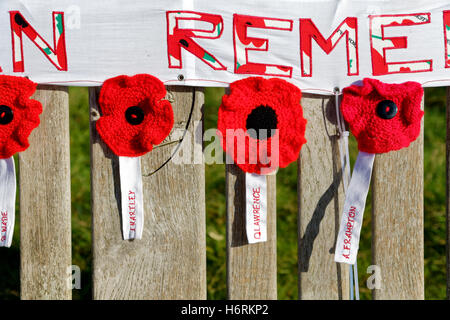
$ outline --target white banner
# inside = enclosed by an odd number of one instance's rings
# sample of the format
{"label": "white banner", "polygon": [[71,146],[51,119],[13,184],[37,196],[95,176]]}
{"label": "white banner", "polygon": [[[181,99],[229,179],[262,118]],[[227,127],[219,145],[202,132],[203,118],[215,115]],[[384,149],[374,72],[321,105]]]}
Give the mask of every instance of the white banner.
{"label": "white banner", "polygon": [[0,74],[28,76],[34,82],[64,85],[98,86],[107,78],[123,74],[151,73],[167,84],[202,86],[227,86],[230,82],[250,76],[281,77],[293,83],[306,92],[330,94],[335,86],[342,88],[365,77],[377,78],[385,82],[417,81],[426,86],[450,85],[450,4],[448,0],[413,0],[409,1],[391,0],[278,0],[170,0],[134,0],[1,0],[0,5]]}

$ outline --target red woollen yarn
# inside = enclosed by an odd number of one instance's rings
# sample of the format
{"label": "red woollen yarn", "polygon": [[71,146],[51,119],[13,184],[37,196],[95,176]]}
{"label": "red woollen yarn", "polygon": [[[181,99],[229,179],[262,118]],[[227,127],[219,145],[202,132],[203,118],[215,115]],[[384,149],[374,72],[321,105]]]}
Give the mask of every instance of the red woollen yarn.
{"label": "red woollen yarn", "polygon": [[[303,118],[303,111],[300,104],[301,92],[299,88],[284,80],[276,78],[268,79],[260,77],[250,77],[245,79],[236,81],[230,84],[230,94],[223,96],[221,105],[218,114],[218,133],[223,149],[233,158],[234,162],[244,171],[249,173],[266,174],[274,171],[278,167],[283,168],[298,158],[302,146],[306,141],[304,136],[307,121]],[[267,129],[269,134],[264,137],[258,135],[258,129]],[[272,154],[272,144],[278,141],[279,149],[274,149],[276,154]],[[270,129],[277,129],[273,137]],[[244,149],[244,156],[240,157]]]}
{"label": "red woollen yarn", "polygon": [[341,109],[344,119],[349,124],[351,132],[357,138],[359,150],[368,153],[384,153],[408,147],[420,134],[421,122],[424,113],[421,109],[421,103],[423,96],[423,88],[418,82],[407,82],[400,84],[387,84],[378,80],[365,78],[362,86],[357,85],[353,85],[344,89],[342,98]]}
{"label": "red woollen yarn", "polygon": [[36,90],[37,84],[23,77],[0,75],[0,159],[4,159],[9,158],[18,152],[26,150],[29,146],[28,138],[33,129],[39,126],[40,122],[39,116],[42,112],[42,106],[40,102],[30,98]]}
{"label": "red woollen yarn", "polygon": [[117,156],[138,157],[152,150],[153,146],[161,143],[169,134],[172,129],[174,121],[172,107],[169,101],[163,99],[166,94],[165,86],[159,79],[147,74],[139,74],[134,76],[123,75],[108,79],[103,84],[99,97],[99,104],[102,115],[96,123],[96,128],[102,139]]}

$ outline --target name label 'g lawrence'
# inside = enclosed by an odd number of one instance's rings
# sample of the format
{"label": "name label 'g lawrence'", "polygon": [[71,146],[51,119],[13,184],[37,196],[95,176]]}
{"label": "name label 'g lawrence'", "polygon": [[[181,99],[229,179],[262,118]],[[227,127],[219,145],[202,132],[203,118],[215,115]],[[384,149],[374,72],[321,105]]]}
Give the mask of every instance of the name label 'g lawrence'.
{"label": "name label 'g lawrence'", "polygon": [[254,188],[252,189],[253,193],[253,206],[252,204],[253,214],[254,234],[254,238],[256,239],[260,239],[261,237],[260,217],[261,215],[261,202],[260,204],[261,196],[261,192],[259,186],[258,188]]}

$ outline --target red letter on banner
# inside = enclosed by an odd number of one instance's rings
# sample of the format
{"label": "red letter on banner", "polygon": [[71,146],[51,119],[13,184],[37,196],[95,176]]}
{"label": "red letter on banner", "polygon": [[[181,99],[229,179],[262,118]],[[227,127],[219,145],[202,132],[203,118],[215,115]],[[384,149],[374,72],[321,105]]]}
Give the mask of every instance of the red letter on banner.
{"label": "red letter on banner", "polygon": [[450,11],[444,11],[443,14],[444,27],[445,43],[445,66],[446,68],[450,68]]}
{"label": "red letter on banner", "polygon": [[358,36],[357,18],[352,17],[348,17],[341,23],[328,39],[325,39],[311,19],[300,19],[300,26],[301,44],[300,51],[303,77],[312,77],[312,40],[313,38],[326,54],[330,54],[342,37],[345,35],[346,37],[347,60],[348,74],[350,76],[359,75]]}
{"label": "red letter on banner", "polygon": [[[189,11],[166,11],[167,23],[167,43],[169,64],[169,68],[182,68],[181,48],[183,48],[207,64],[215,70],[226,70],[226,67],[221,63],[211,54],[205,50],[192,40],[192,38],[197,38],[216,39],[220,37],[223,31],[223,18],[219,15],[201,13]],[[179,27],[179,21],[181,20],[195,21],[195,20],[212,23],[213,27],[212,31],[197,29],[184,29]]]}
{"label": "red letter on banner", "polygon": [[51,63],[60,71],[67,71],[67,58],[65,41],[64,18],[64,12],[53,12],[53,29],[54,47],[52,48],[35,30],[22,15],[19,11],[10,11],[10,18],[12,41],[13,71],[16,72],[24,72],[24,62],[22,36],[23,33],[40,49]]}
{"label": "red letter on banner", "polygon": [[407,37],[398,37],[388,38],[384,36],[384,28],[389,27],[418,25],[430,23],[430,13],[417,13],[419,14],[383,15],[370,16],[370,34],[372,61],[373,75],[377,76],[390,74],[401,73],[427,72],[432,71],[432,60],[426,60],[402,62],[392,62],[388,63],[386,60],[386,51],[394,49],[403,49],[407,48]]}
{"label": "red letter on banner", "polygon": [[291,20],[249,16],[245,15],[234,14],[233,31],[233,35],[235,59],[235,73],[240,74],[251,74],[277,76],[292,77],[292,67],[277,65],[256,63],[248,62],[248,50],[268,51],[268,39],[252,38],[247,36],[247,28],[249,27],[292,31],[293,25],[293,21]]}

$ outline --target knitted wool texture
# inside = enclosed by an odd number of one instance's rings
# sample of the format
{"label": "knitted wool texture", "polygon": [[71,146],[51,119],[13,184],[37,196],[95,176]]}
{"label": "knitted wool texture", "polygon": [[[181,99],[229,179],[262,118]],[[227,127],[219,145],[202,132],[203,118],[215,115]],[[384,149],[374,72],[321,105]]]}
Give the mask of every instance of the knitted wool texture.
{"label": "knitted wool texture", "polygon": [[26,78],[13,76],[0,75],[0,106],[2,106],[0,113],[0,119],[3,120],[9,116],[10,122],[4,123],[6,121],[0,121],[0,159],[9,158],[18,152],[26,150],[29,146],[28,138],[33,129],[37,127],[40,123],[39,115],[42,113],[42,106],[40,102],[36,100],[30,99],[36,89],[37,84],[31,81]]}
{"label": "knitted wool texture", "polygon": [[[167,93],[163,83],[159,79],[147,74],[139,74],[131,77],[124,75],[119,76],[106,80],[103,85],[99,97],[99,104],[102,114],[100,118],[96,123],[96,128],[102,139],[117,156],[139,157],[152,150],[153,146],[159,144],[167,137],[171,130],[174,122],[172,106],[169,101],[163,99]],[[143,113],[143,120],[138,124],[133,124],[128,121],[126,117],[126,112],[131,107],[138,107]]]}
{"label": "knitted wool texture", "polygon": [[[351,132],[357,138],[359,150],[369,153],[383,153],[408,147],[410,143],[416,139],[420,134],[421,122],[424,113],[421,109],[421,103],[423,95],[423,90],[420,84],[415,82],[407,82],[400,84],[387,84],[377,80],[365,78],[362,86],[357,85],[353,85],[344,89],[341,106],[341,110],[344,118],[349,124]],[[398,106],[397,114],[391,119],[383,119],[378,115],[376,110],[379,103],[385,100],[391,100]]]}
{"label": "knitted wool texture", "polygon": [[[299,88],[283,80],[275,78],[271,79],[265,79],[261,77],[250,77],[230,84],[230,94],[223,96],[221,105],[218,114],[218,134],[223,148],[239,167],[244,171],[249,173],[266,174],[275,170],[279,167],[283,168],[297,159],[302,146],[306,141],[304,136],[306,123],[300,103],[301,93]],[[248,128],[277,129],[275,135],[268,135],[264,139],[250,132]]]}

